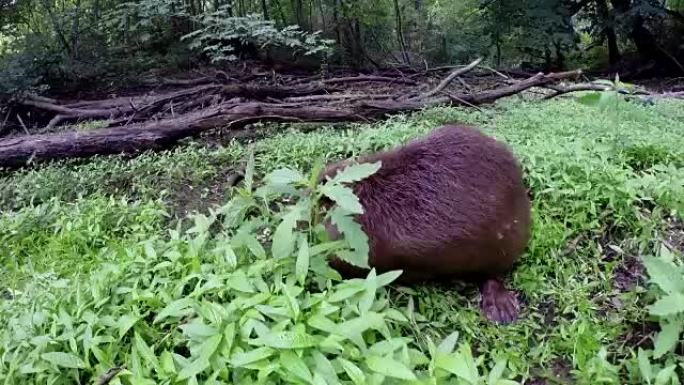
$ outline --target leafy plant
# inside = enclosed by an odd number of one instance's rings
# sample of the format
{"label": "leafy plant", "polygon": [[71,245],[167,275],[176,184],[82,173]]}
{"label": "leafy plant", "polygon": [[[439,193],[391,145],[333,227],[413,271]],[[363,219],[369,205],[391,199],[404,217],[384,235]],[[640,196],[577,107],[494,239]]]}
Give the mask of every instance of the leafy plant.
{"label": "leafy plant", "polygon": [[655,339],[653,357],[659,358],[674,349],[681,340],[681,336],[684,329],[684,266],[667,247],[661,246],[660,257],[644,257],[644,263],[651,283],[656,286],[657,300],[648,309],[649,313],[659,321],[661,329]]}
{"label": "leafy plant", "polygon": [[652,352],[639,348],[637,355],[637,363],[641,380],[646,384],[651,385],[679,385],[680,383],[676,373],[677,365],[673,363],[669,363],[664,366],[654,363],[650,357]]}
{"label": "leafy plant", "polygon": [[263,20],[260,16],[252,14],[242,17],[235,17],[230,15],[229,6],[223,6],[216,11],[199,17],[198,21],[203,27],[182,37],[182,40],[190,40],[190,48],[198,49],[207,54],[213,63],[237,60],[239,52],[237,45],[251,45],[263,49],[271,47],[284,47],[288,49],[294,54],[302,54],[306,56],[320,54],[329,55],[334,41],[321,38],[319,32],[312,33],[303,31],[298,26],[294,25],[279,29],[275,27],[275,22],[268,20]]}
{"label": "leafy plant", "polygon": [[[5,326],[0,332],[0,380],[9,383],[59,383],[100,381],[108,376],[111,384],[199,383],[390,384],[434,384],[439,378],[457,384],[507,385],[516,383],[505,379],[506,361],[498,361],[485,377],[481,370],[483,358],[474,358],[466,342],[457,349],[458,335],[453,333],[436,346],[429,341],[427,352],[416,341],[401,335],[401,327],[409,322],[404,312],[391,307],[385,287],[400,275],[399,271],[378,275],[372,269],[366,278],[340,282],[325,260],[332,252],[360,265],[365,263],[361,237],[350,216],[362,210],[355,196],[344,184],[362,179],[376,171],[379,165],[352,165],[322,185],[316,184],[317,168],[307,177],[293,169],[279,169],[267,175],[264,186],[255,188],[253,157],[247,166],[244,184],[227,204],[215,211],[190,217],[191,226],[187,231],[172,230],[168,239],[150,238],[113,251],[112,259],[84,280],[57,278],[48,274],[36,277],[21,291],[11,289],[6,300],[0,301],[0,321]],[[317,241],[319,226],[326,217],[335,221],[345,236],[343,241]],[[330,197],[337,205],[320,217],[316,200],[323,196]]]}
{"label": "leafy plant", "polygon": [[617,74],[613,81],[601,79],[592,82],[597,85],[605,86],[605,89],[600,91],[590,91],[576,98],[578,102],[585,105],[599,108],[602,111],[608,111],[617,112],[620,106],[620,103],[626,99],[626,95],[631,95],[636,91],[636,87],[632,84],[621,82]]}

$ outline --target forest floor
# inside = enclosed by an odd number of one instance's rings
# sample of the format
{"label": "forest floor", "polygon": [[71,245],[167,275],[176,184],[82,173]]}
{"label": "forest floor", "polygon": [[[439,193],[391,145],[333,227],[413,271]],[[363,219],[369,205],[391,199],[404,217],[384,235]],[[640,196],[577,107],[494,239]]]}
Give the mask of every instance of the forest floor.
{"label": "forest floor", "polygon": [[456,330],[477,354],[493,360],[505,357],[513,377],[530,384],[585,383],[617,369],[622,383],[639,383],[634,368],[625,364],[639,347],[651,347],[655,326],[646,319],[644,269],[638,257],[658,253],[661,247],[684,253],[684,102],[661,100],[654,105],[623,102],[615,112],[604,113],[564,98],[546,101],[505,100],[486,108],[434,108],[408,116],[400,115],[381,122],[328,125],[272,124],[263,127],[262,136],[241,140],[222,140],[220,135],[193,141],[170,151],[134,157],[102,157],[85,161],[74,160],[6,174],[0,180],[0,253],[2,257],[1,287],[19,291],[48,272],[77,282],[102,268],[104,250],[121,249],[142,240],[167,236],[167,229],[175,228],[175,220],[195,211],[205,212],[226,202],[231,190],[226,185],[227,177],[244,156],[250,142],[256,154],[256,175],[286,166],[308,171],[317,157],[333,160],[393,146],[422,134],[443,123],[460,122],[478,125],[513,148],[524,166],[533,202],[533,235],[525,254],[508,281],[508,285],[518,291],[522,300],[521,320],[509,326],[495,326],[481,318],[476,288],[461,284],[390,289],[390,302],[398,308],[412,307],[417,317],[406,335],[443,337]]}

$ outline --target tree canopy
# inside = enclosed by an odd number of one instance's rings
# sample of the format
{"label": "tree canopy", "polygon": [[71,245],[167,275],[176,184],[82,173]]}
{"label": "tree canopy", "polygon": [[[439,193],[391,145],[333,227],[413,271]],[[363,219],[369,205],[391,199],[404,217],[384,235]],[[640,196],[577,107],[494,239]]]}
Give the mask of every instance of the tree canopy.
{"label": "tree canopy", "polygon": [[684,73],[684,0],[381,0],[375,1],[341,0],[140,0],[123,2],[108,0],[0,0],[0,91],[7,93],[26,88],[80,84],[113,76],[122,78],[153,69],[189,68],[203,61],[218,64],[255,56],[269,60],[305,64],[331,63],[356,67],[409,66],[417,67],[463,62],[484,56],[491,66],[535,70],[548,70],[580,67],[634,73]]}

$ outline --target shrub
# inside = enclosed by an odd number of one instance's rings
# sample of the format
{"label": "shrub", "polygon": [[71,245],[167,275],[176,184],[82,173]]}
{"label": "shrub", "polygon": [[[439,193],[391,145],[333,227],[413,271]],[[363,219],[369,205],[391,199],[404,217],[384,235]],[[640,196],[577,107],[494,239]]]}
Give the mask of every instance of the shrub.
{"label": "shrub", "polygon": [[264,49],[270,47],[286,47],[294,54],[302,54],[306,56],[321,54],[326,55],[330,53],[331,46],[334,42],[330,40],[322,39],[319,32],[311,33],[300,30],[299,26],[289,26],[282,29],[276,28],[273,21],[261,19],[258,15],[249,15],[245,17],[233,17],[229,15],[226,7],[222,7],[218,11],[201,16],[196,19],[203,27],[184,36],[183,40],[190,39],[190,48],[202,50],[213,62],[232,61],[238,59],[239,46],[252,46]]}
{"label": "shrub", "polygon": [[[453,333],[437,345],[428,339],[426,348],[401,334],[401,327],[408,327],[411,312],[391,308],[385,287],[401,274],[393,271],[380,275],[371,270],[367,278],[340,282],[336,272],[327,266],[326,258],[331,252],[360,266],[367,263],[367,240],[350,216],[362,210],[354,194],[343,184],[364,178],[376,170],[378,165],[353,165],[322,185],[316,186],[316,169],[307,177],[292,169],[278,169],[267,176],[265,185],[253,190],[253,161],[249,161],[244,186],[222,209],[191,218],[194,225],[186,231],[171,230],[169,239],[154,238],[130,244],[117,253],[115,263],[106,263],[87,279],[68,281],[47,274],[35,277],[21,293],[9,287],[0,303],[0,321],[5,326],[0,333],[0,380],[9,383],[60,383],[104,381],[114,384],[201,383],[386,384],[429,384],[444,380],[457,384],[507,385],[516,383],[503,378],[507,361],[498,361],[484,378],[480,371],[483,361],[473,357],[468,343],[457,345],[458,334]],[[327,241],[321,232],[322,218],[331,218],[346,236],[340,241]],[[338,205],[328,212],[321,213],[316,202],[324,194]]]}

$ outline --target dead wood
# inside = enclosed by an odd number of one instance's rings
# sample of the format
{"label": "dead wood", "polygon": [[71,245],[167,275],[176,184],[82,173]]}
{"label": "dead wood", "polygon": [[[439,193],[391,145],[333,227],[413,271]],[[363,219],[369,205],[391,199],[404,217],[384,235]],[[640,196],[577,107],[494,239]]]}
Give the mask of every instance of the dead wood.
{"label": "dead wood", "polygon": [[555,85],[548,85],[544,87],[550,89],[556,92],[545,96],[544,99],[550,99],[562,95],[575,92],[584,91],[605,91],[611,88],[605,85],[587,83],[581,83],[567,86]]}
{"label": "dead wood", "polygon": [[476,67],[483,59],[479,58],[474,61],[468,65],[462,68],[455,70],[441,82],[440,81],[439,85],[432,90],[426,93],[421,96],[423,98],[428,98],[433,96],[437,94],[443,90],[457,77],[468,72]]}
{"label": "dead wood", "polygon": [[327,79],[321,81],[322,83],[327,84],[351,83],[356,82],[383,82],[415,85],[418,83],[414,80],[405,78],[397,77],[380,76],[366,75],[359,75],[361,76],[342,77]]}
{"label": "dead wood", "polygon": [[[474,106],[493,102],[500,98],[513,95],[534,87],[549,85],[559,80],[579,76],[581,70],[545,75],[541,73],[511,85],[475,92],[446,92],[448,78],[443,80],[435,93],[431,91],[426,94],[400,98],[406,92],[401,90],[395,96],[384,94],[368,94],[354,95],[355,100],[349,101],[346,95],[309,95],[316,92],[326,92],[322,87],[292,87],[288,88],[272,86],[218,86],[214,95],[221,97],[239,95],[243,96],[195,111],[170,114],[158,110],[164,106],[159,100],[175,100],[168,96],[156,98],[152,106],[129,108],[136,111],[129,121],[135,120],[137,115],[142,116],[156,109],[159,114],[159,120],[125,124],[121,126],[97,130],[36,135],[0,139],[0,168],[15,168],[46,161],[97,155],[133,154],[149,150],[161,150],[169,148],[185,138],[196,136],[209,129],[220,128],[235,130],[256,122],[324,122],[367,121],[398,113],[418,110],[439,105],[459,105]],[[53,104],[32,100],[30,105],[52,111],[60,115],[83,111]],[[313,105],[313,101],[346,104],[338,106],[326,105]],[[265,97],[276,102],[253,101]],[[282,97],[285,102],[273,98]],[[299,93],[303,96],[290,96]],[[453,73],[448,77],[454,79]]]}

